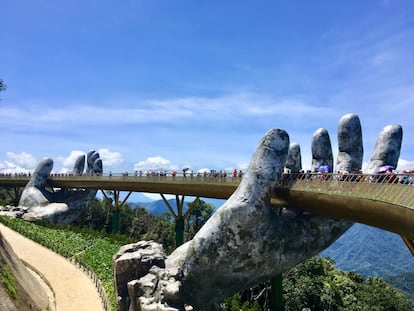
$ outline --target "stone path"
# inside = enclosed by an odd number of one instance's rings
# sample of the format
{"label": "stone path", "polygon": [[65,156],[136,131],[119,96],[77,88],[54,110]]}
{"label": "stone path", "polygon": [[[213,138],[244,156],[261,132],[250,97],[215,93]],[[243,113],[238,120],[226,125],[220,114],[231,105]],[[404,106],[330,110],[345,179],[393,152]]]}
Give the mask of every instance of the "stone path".
{"label": "stone path", "polygon": [[56,311],[99,311],[103,310],[100,297],[91,279],[85,274],[61,256],[40,245],[10,229],[2,224],[0,224],[0,230],[4,237],[9,243],[19,258],[30,265],[46,279],[55,295],[56,307]]}

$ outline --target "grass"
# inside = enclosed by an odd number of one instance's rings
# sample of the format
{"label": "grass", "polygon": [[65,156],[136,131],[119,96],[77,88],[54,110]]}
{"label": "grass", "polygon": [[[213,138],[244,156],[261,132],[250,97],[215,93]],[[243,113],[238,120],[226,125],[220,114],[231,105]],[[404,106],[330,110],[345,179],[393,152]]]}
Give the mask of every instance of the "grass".
{"label": "grass", "polygon": [[16,299],[17,297],[17,287],[16,289],[17,283],[15,277],[7,266],[3,266],[1,270],[0,271],[0,277],[1,281],[4,285],[8,293],[11,298]]}

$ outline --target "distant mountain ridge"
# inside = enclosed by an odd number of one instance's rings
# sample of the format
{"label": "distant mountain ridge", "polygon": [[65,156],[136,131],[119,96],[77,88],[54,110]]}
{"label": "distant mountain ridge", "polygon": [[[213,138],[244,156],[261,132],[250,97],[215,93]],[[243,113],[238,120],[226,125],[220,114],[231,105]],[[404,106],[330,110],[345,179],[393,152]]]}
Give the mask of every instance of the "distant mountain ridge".
{"label": "distant mountain ridge", "polygon": [[362,224],[356,223],[332,245],[320,254],[324,257],[329,257],[333,259],[337,268],[346,271],[354,271],[366,276],[372,276],[383,277],[405,273],[414,272],[414,258],[399,235],[383,230]]}
{"label": "distant mountain ridge", "polygon": [[[160,215],[164,213],[169,211],[164,201],[162,200],[155,200],[157,201],[144,202],[140,202],[128,203],[129,206],[133,208],[140,207],[144,207],[149,212],[155,215]],[[205,198],[202,198],[203,201],[211,204],[218,208],[225,202],[225,200]],[[169,199],[168,201],[171,206],[174,210],[175,212],[177,209],[176,204],[176,200],[174,199]],[[187,204],[193,202],[195,198],[189,198],[188,200],[184,199],[184,212],[187,208]]]}

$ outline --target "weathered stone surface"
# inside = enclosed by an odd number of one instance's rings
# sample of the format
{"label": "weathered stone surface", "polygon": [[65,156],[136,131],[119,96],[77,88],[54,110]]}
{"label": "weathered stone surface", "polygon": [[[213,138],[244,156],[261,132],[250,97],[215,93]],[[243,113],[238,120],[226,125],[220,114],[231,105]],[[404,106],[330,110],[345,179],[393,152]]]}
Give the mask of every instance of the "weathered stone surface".
{"label": "weathered stone surface", "polygon": [[[165,261],[165,273],[158,273],[158,279],[152,283],[158,283],[152,297],[130,297],[140,305],[136,310],[169,310],[173,308],[184,311],[185,306],[196,309],[204,309],[234,293],[267,280],[291,268],[300,262],[315,255],[328,246],[353,224],[348,221],[304,213],[297,215],[288,211],[281,211],[270,206],[271,193],[283,171],[288,157],[289,138],[285,130],[273,129],[267,133],[261,141],[239,186],[235,192],[217,212],[210,218],[193,239],[175,250]],[[333,152],[325,149],[328,156]],[[321,153],[321,158],[326,158],[326,154]]]}
{"label": "weathered stone surface", "polygon": [[291,173],[296,173],[302,170],[302,163],[300,145],[297,143],[292,143],[289,148],[287,161],[285,166],[289,169]]}
{"label": "weathered stone surface", "polygon": [[[166,256],[161,245],[151,241],[140,241],[140,242],[122,246],[118,252],[114,255],[113,262],[113,269],[118,306],[119,310],[128,310],[129,301],[136,303],[138,297],[133,296],[130,300],[128,293],[138,293],[144,296],[144,293],[147,293],[149,287],[148,282],[152,279],[159,279],[155,276],[158,270],[154,270],[153,266],[161,268],[165,268],[165,260]],[[147,279],[144,279],[137,282],[130,283],[131,281],[138,280],[147,275]],[[153,287],[157,286],[157,282],[155,282]]]}
{"label": "weathered stone surface", "polygon": [[[270,206],[271,193],[285,166],[296,167],[286,163],[289,157],[289,137],[283,130],[273,129],[264,136],[254,154],[248,169],[236,191],[199,231],[192,240],[177,248],[172,254],[165,258],[165,267],[149,268],[140,256],[136,256],[140,271],[149,271],[138,280],[130,282],[130,294],[131,304],[125,303],[119,310],[139,311],[162,310],[207,309],[217,302],[234,293],[269,279],[293,267],[298,263],[319,253],[331,244],[353,224],[349,221],[340,220],[308,213],[298,214],[287,209],[275,209]],[[350,114],[343,117],[338,127],[339,152],[338,167],[345,170],[356,170],[360,168],[362,159],[362,136],[358,116]],[[381,142],[377,144],[370,166],[376,167],[386,164],[392,165],[397,163],[402,136],[396,127],[387,127],[380,134]],[[320,128],[314,135],[312,140],[313,170],[315,171],[322,165],[333,167],[332,151],[329,136],[326,130]],[[160,247],[151,247],[159,252]],[[350,133],[359,137],[350,137]]]}
{"label": "weathered stone surface", "polygon": [[396,169],[398,162],[400,154],[401,147],[403,135],[403,131],[400,125],[393,124],[388,126],[384,127],[377,138],[373,153],[369,163],[366,169],[366,173],[372,174],[377,172],[376,171],[380,166],[390,165]]}
{"label": "weathered stone surface", "polygon": [[[49,158],[45,158],[40,162],[32,175],[30,180],[23,190],[18,206],[27,208],[27,214],[21,216],[25,219],[38,219],[43,218],[60,223],[69,223],[76,219],[84,208],[95,198],[97,189],[72,190],[51,192],[45,188],[46,182],[49,177],[53,167],[53,160]],[[87,172],[90,174],[102,174],[102,162],[98,153],[92,150],[88,154],[87,165]],[[81,175],[85,166],[85,156],[83,155],[76,160],[73,170],[75,175]]]}
{"label": "weathered stone surface", "polygon": [[351,172],[360,171],[362,168],[363,154],[363,150],[362,131],[359,117],[355,114],[347,114],[341,118],[338,127],[338,151],[336,171],[343,172]]}
{"label": "weathered stone surface", "polygon": [[318,172],[318,169],[322,166],[328,166],[333,169],[333,157],[331,143],[328,131],[324,128],[320,128],[314,132],[312,139],[312,144],[311,148],[312,152],[312,157],[311,172]]}
{"label": "weathered stone surface", "polygon": [[46,206],[51,202],[52,198],[52,194],[45,189],[45,184],[52,170],[53,166],[53,160],[49,158],[45,158],[39,163],[31,177],[28,183],[25,187],[20,198],[19,205],[31,208],[35,206]]}

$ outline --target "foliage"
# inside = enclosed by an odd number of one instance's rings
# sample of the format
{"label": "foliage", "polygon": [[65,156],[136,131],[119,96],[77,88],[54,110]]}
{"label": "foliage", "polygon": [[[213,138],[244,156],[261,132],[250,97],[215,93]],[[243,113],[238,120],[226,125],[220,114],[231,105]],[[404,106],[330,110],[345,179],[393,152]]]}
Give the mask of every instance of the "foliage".
{"label": "foliage", "polygon": [[[308,310],[345,311],[367,310],[384,311],[388,310],[401,311],[414,310],[409,300],[394,288],[388,285],[382,279],[363,276],[354,272],[345,272],[336,269],[332,260],[314,257],[283,274],[284,306],[284,311]],[[228,298],[221,305],[226,311],[235,310],[256,311],[259,305],[261,310],[270,310],[271,287],[269,281],[254,288],[249,289]]]}
{"label": "foliage", "polygon": [[9,187],[5,186],[0,188],[0,205],[2,206],[9,205],[14,206],[18,206],[19,201],[23,188],[21,187],[15,187],[11,186]]}
{"label": "foliage", "polygon": [[[175,239],[174,227],[170,220],[164,216],[156,216],[149,213],[142,207],[134,208],[130,208],[127,204],[120,209],[120,216],[121,222],[119,236],[124,237],[128,237],[129,242],[143,240],[153,240],[163,245],[167,253],[171,252],[174,247]],[[112,202],[107,200],[101,200],[95,199],[83,212],[72,225],[94,230],[99,232],[108,234],[112,232]]]}
{"label": "foliage", "polygon": [[192,239],[194,236],[207,221],[213,213],[215,208],[212,204],[204,202],[203,200],[198,200],[194,207],[193,207],[189,216],[185,223],[185,238],[187,241]]}
{"label": "foliage", "polygon": [[384,277],[384,281],[398,289],[402,291],[410,300],[414,302],[414,272],[410,272],[406,273],[403,273],[396,275]]}
{"label": "foliage", "polygon": [[5,264],[1,269],[0,272],[0,279],[1,281],[4,285],[8,293],[11,298],[16,299],[17,297],[17,290],[16,288],[17,284],[16,280],[14,276],[10,270]]}
{"label": "foliage", "polygon": [[312,310],[374,310],[378,311],[395,310],[413,310],[409,300],[399,292],[379,278],[366,278],[354,272],[346,272],[336,269],[332,260],[314,257],[310,259],[284,274],[284,280],[283,285],[284,289],[285,311],[296,310],[301,310],[305,308]]}
{"label": "foliage", "polygon": [[362,224],[355,224],[333,244],[320,255],[324,257],[329,257],[333,259],[339,269],[346,271],[355,271],[363,275],[382,278],[386,276],[409,272],[413,272],[414,258],[399,235],[397,234]]}
{"label": "foliage", "polygon": [[225,311],[259,311],[262,309],[257,301],[250,301],[246,300],[242,301],[241,294],[238,293],[224,300],[224,301],[221,305],[222,309]]}

